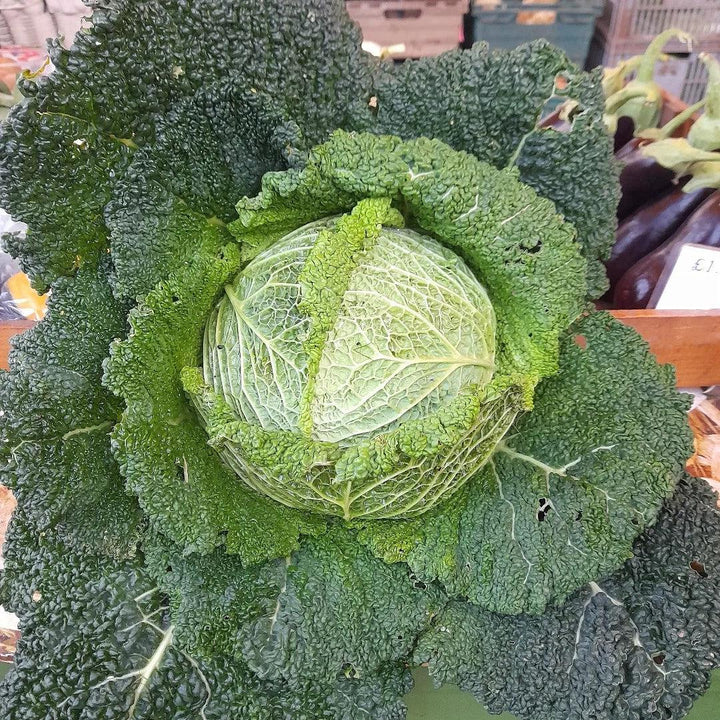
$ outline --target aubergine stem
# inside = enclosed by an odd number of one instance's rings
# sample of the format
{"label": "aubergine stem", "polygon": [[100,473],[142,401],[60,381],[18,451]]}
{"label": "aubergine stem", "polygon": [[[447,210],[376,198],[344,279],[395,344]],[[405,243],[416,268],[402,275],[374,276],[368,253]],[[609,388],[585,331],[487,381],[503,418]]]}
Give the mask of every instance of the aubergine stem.
{"label": "aubergine stem", "polygon": [[705,52],[698,55],[707,68],[708,76],[708,83],[705,96],[705,111],[692,126],[687,137],[692,146],[702,150],[710,151],[720,149],[720,64],[717,59]]}
{"label": "aubergine stem", "polygon": [[[618,109],[624,106],[629,101],[640,97],[644,97],[646,93],[644,90],[632,90],[628,91],[627,87],[618,91],[606,100],[605,111],[603,118],[608,133],[614,136],[618,129],[618,122],[621,117],[628,117],[630,116],[618,114]],[[616,142],[615,151],[631,138],[623,138],[624,142]],[[631,120],[631,125],[634,130],[634,120]]]}
{"label": "aubergine stem", "polygon": [[684,138],[668,138],[663,140],[646,144],[639,150],[642,154],[654,160],[664,167],[675,171],[679,175],[692,174],[692,166],[699,163],[717,165],[720,161],[720,152],[705,151],[694,147]]}
{"label": "aubergine stem", "polygon": [[[638,66],[643,59],[643,55],[636,55],[618,63],[614,68],[604,68],[602,84],[603,92],[606,99],[621,90],[624,86],[628,76],[636,71]],[[633,138],[634,132],[634,123],[632,119],[625,116],[621,118],[606,112],[604,116],[604,120],[608,132],[614,136],[614,147],[612,151],[616,152]],[[659,59],[666,60],[668,56],[661,54]]]}
{"label": "aubergine stem", "polygon": [[688,33],[676,28],[671,28],[661,33],[650,43],[638,64],[635,78],[628,83],[626,87],[609,97],[606,102],[606,115],[627,116],[633,120],[636,133],[650,127],[656,126],[660,115],[662,104],[662,91],[659,85],[653,80],[655,65],[662,54],[662,50],[667,41],[675,37],[689,44],[692,38]]}
{"label": "aubergine stem", "polygon": [[647,94],[647,89],[636,87],[631,87],[628,85],[615,93],[608,98],[605,105],[605,109],[607,113],[615,115],[618,109],[620,108],[630,100],[641,97],[645,97]]}
{"label": "aubergine stem", "polygon": [[620,61],[617,65],[611,68],[604,68],[603,73],[602,86],[605,97],[609,97],[623,88],[628,75],[636,71],[643,58],[643,55],[636,55],[624,60]]}
{"label": "aubergine stem", "polygon": [[688,33],[678,28],[671,28],[662,32],[653,39],[649,44],[638,66],[635,80],[644,83],[653,83],[655,66],[661,55],[665,44],[671,39],[676,38],[690,46],[693,37]]}
{"label": "aubergine stem", "polygon": [[660,128],[649,128],[637,134],[637,137],[654,140],[661,140],[672,137],[673,133],[695,114],[699,110],[703,108],[706,104],[707,98],[704,98],[694,104],[689,106],[679,113],[664,125]]}

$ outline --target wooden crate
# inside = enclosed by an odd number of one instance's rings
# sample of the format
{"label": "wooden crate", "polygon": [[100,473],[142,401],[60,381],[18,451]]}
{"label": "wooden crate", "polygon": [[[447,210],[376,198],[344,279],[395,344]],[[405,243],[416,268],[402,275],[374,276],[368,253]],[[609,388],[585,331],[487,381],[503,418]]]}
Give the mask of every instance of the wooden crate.
{"label": "wooden crate", "polygon": [[660,363],[672,363],[676,369],[678,387],[693,387],[720,384],[720,310],[697,311],[640,309],[626,310],[615,309],[610,313],[623,323],[635,329],[649,344],[652,351]]}
{"label": "wooden crate", "polygon": [[14,336],[22,332],[32,326],[35,322],[24,320],[14,320],[12,321],[0,321],[0,369],[4,370],[8,370],[8,355],[10,348],[10,339]]}
{"label": "wooden crate", "polygon": [[[644,310],[612,310],[611,314],[625,324],[636,329],[649,344],[658,361],[675,365],[678,387],[690,387],[720,384],[720,311],[694,311]],[[8,354],[11,338],[34,324],[30,321],[0,322],[0,369],[8,370]]]}
{"label": "wooden crate", "polygon": [[374,43],[381,47],[395,47],[391,57],[404,58],[415,58],[436,55],[459,46],[463,15],[467,9],[467,0],[347,0],[346,7],[348,14],[361,28],[364,40]]}

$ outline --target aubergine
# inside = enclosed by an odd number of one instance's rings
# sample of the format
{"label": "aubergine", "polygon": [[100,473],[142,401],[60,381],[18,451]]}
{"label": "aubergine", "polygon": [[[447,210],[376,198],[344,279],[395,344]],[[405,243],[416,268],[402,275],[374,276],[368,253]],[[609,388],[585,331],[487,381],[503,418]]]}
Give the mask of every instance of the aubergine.
{"label": "aubergine", "polygon": [[647,307],[656,286],[668,262],[672,260],[681,246],[685,244],[699,244],[711,247],[720,247],[720,191],[715,191],[692,213],[675,233],[662,245],[640,260],[625,273],[615,287],[614,298],[615,307],[625,309],[643,308]]}
{"label": "aubergine", "polygon": [[621,197],[617,210],[617,219],[622,221],[646,203],[672,187],[675,176],[674,171],[663,167],[656,161],[641,152],[641,148],[648,142],[640,138],[634,138],[620,149],[616,156],[622,165],[619,181],[621,188]]}
{"label": "aubergine", "polygon": [[661,245],[679,228],[692,212],[714,192],[712,188],[703,188],[690,192],[684,192],[682,183],[666,190],[658,199],[650,201],[620,223],[616,232],[616,239],[609,259],[606,263],[606,269],[611,288],[611,292],[625,272],[638,261]]}
{"label": "aubergine", "polygon": [[622,116],[617,119],[617,123],[614,134],[614,151],[616,154],[626,145],[633,140],[635,124],[632,118],[626,116]]}

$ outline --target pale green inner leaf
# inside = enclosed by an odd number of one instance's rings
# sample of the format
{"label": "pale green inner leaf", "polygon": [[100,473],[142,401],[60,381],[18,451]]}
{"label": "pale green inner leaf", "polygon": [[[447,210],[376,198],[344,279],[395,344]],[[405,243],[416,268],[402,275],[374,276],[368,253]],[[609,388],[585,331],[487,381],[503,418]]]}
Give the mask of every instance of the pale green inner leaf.
{"label": "pale green inner leaf", "polygon": [[296,430],[298,422],[300,401],[307,378],[307,359],[303,350],[302,340],[308,331],[309,319],[297,309],[302,296],[298,276],[319,231],[328,225],[322,221],[299,229],[258,256],[225,290],[225,295],[213,312],[206,326],[204,345],[204,381],[229,403],[239,418],[269,430]]}
{"label": "pale green inner leaf", "polygon": [[495,316],[487,293],[460,259],[435,241],[408,230],[384,228],[382,234],[352,272],[339,317],[327,340],[318,371],[313,409],[313,437],[320,441],[340,442],[393,429],[403,422],[430,415],[456,397],[461,390],[471,384],[486,385],[492,376],[495,351]]}

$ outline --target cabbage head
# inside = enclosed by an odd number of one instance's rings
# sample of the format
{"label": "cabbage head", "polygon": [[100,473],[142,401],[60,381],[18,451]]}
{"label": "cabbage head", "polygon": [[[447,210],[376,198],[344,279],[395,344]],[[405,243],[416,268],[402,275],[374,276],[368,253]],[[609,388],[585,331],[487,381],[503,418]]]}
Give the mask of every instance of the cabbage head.
{"label": "cabbage head", "polygon": [[[310,165],[291,181],[307,192],[308,212],[314,216],[313,199],[335,181],[331,167],[345,165],[362,150],[364,156],[398,158],[383,182],[383,196],[363,197],[364,193],[337,192],[341,214],[318,218],[275,239],[259,241],[262,250],[226,285],[205,326],[202,370],[185,370],[185,383],[216,450],[247,486],[294,509],[357,518],[414,517],[460,489],[484,464],[523,406],[530,404],[536,380],[556,368],[558,331],[580,312],[585,291],[585,263],[568,227],[551,206],[510,174],[461,156],[441,143],[404,143],[395,138],[339,133],[311,156]],[[507,307],[496,314],[492,298],[502,306],[503,286],[520,302],[530,306],[532,285],[541,286],[545,272],[553,272],[564,286],[544,327],[537,328]],[[263,238],[263,216],[275,212],[279,199],[272,197],[269,180],[263,210],[248,208],[234,230],[241,239],[248,224]],[[480,196],[468,195],[468,206],[462,204],[474,176],[483,177],[485,211],[480,215]],[[502,262],[502,247],[519,235],[512,263]],[[415,217],[430,211],[443,222],[436,227]],[[400,199],[417,203],[417,211],[402,215]],[[438,169],[416,169],[435,155]],[[525,218],[542,219],[543,226],[530,226]],[[424,187],[424,194],[413,201],[414,187]]]}
{"label": "cabbage head", "polygon": [[[339,514],[383,517],[423,512],[446,493],[457,489],[484,461],[507,421],[485,441],[478,441],[491,427],[480,402],[493,375],[495,352],[495,315],[485,290],[460,258],[432,239],[409,230],[383,226],[357,213],[310,224],[293,232],[259,255],[228,286],[206,325],[203,353],[204,381],[233,412],[233,422],[212,430],[225,461],[252,487],[277,500],[297,508]],[[431,455],[398,458],[397,466],[362,480],[342,463],[343,453],[363,441],[386,442],[395,429],[414,434],[422,442],[437,414],[460,413],[473,422]],[[245,450],[243,440],[250,427],[274,432],[284,447],[296,445],[298,436],[318,449],[310,465],[289,466],[285,474],[272,473]],[[479,444],[477,455],[447,482],[444,471],[474,444]],[[408,497],[407,489],[414,486],[417,491]]]}

